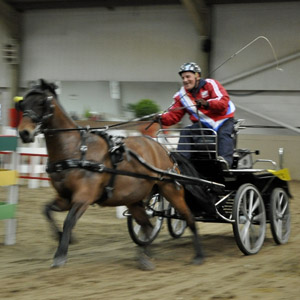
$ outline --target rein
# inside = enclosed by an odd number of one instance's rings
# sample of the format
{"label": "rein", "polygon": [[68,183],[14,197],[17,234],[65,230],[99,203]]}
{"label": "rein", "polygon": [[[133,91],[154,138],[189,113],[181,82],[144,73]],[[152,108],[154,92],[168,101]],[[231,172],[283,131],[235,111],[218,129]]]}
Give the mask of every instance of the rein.
{"label": "rein", "polygon": [[[141,121],[146,120],[157,115],[157,112],[153,114],[147,115],[143,117],[139,118],[135,118],[130,120],[110,125],[98,127],[89,127],[91,126],[81,127],[79,126],[75,128],[65,128],[49,129],[45,128],[40,130],[40,132],[45,134],[50,133],[59,132],[76,131],[85,130],[94,133],[93,131],[97,131],[100,130],[105,131],[110,129],[128,124],[132,122],[137,122]],[[186,109],[186,107],[183,107],[179,108],[173,109],[174,111],[179,110]],[[153,122],[147,126],[146,129],[147,129],[155,122]],[[187,106],[189,107],[196,106],[194,105],[190,105],[192,106]],[[165,111],[169,110],[169,108],[166,110]]]}
{"label": "rein", "polygon": [[58,162],[49,164],[46,169],[47,173],[61,172],[68,169],[77,168],[81,168],[89,171],[101,173],[107,173],[125,176],[147,179],[152,180],[156,180],[170,182],[174,182],[175,179],[181,183],[197,184],[216,185],[220,187],[224,187],[225,185],[214,182],[202,179],[179,174],[169,171],[165,171],[157,168],[147,163],[143,158],[133,151],[127,148],[127,153],[129,154],[146,168],[149,170],[159,174],[159,176],[153,176],[121,170],[118,170],[114,168],[108,168],[103,164],[91,161],[85,160],[71,159],[65,160]]}

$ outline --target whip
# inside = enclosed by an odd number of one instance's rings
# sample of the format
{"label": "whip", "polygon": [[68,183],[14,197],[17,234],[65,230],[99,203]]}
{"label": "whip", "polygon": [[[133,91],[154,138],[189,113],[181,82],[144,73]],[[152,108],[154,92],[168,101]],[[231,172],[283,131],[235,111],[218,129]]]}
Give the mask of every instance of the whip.
{"label": "whip", "polygon": [[271,48],[274,58],[277,64],[276,67],[277,70],[282,71],[283,71],[283,69],[279,67],[279,64],[278,59],[273,46],[269,39],[264,36],[258,36],[253,40],[240,49],[232,55],[222,63],[216,68],[212,71],[210,72],[208,76],[209,76],[221,67],[230,60],[232,59],[247,48],[255,42],[260,39],[264,39],[268,43]]}

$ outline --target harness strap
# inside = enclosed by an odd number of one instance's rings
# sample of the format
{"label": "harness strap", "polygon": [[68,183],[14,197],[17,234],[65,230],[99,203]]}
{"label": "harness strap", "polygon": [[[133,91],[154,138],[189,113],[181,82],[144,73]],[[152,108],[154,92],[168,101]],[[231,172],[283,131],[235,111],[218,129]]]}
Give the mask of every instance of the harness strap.
{"label": "harness strap", "polygon": [[[146,179],[157,180],[163,181],[174,182],[174,179],[170,178],[167,178],[159,176],[151,176],[149,175],[136,173],[128,171],[120,170],[115,169],[106,167],[104,164],[100,164],[95,162],[88,161],[84,161],[72,159],[68,159],[70,160],[65,160],[55,163],[49,164],[46,169],[46,172],[50,174],[52,173],[61,172],[68,169],[72,169],[81,168],[89,171],[101,173],[105,173],[103,172],[110,173],[116,175],[120,175],[133,177]],[[167,173],[163,175],[169,175],[169,173]]]}
{"label": "harness strap", "polygon": [[[123,156],[124,148],[123,139],[117,142],[118,141],[113,140],[111,136],[109,136],[106,132],[100,131],[100,135],[106,142],[108,146],[111,162],[114,170],[116,170],[117,166],[117,162],[118,163],[123,160]],[[108,185],[105,188],[105,192],[103,193],[98,201],[100,204],[108,198],[111,198],[113,193],[116,174],[114,172],[110,178]]]}
{"label": "harness strap", "polygon": [[80,148],[81,156],[81,160],[83,161],[85,160],[85,156],[88,149],[88,148],[86,144],[86,139],[88,131],[86,130],[82,130],[81,132],[80,130],[81,138],[81,144]]}
{"label": "harness strap", "polygon": [[47,173],[61,172],[66,169],[79,168],[85,169],[89,171],[101,173],[105,172],[118,175],[127,176],[146,179],[163,181],[170,182],[174,182],[175,180],[181,183],[198,184],[215,185],[221,187],[225,186],[222,184],[202,179],[179,174],[169,171],[165,171],[152,166],[146,163],[144,159],[137,154],[131,150],[129,150],[130,154],[148,169],[160,175],[161,176],[153,176],[121,170],[114,169],[106,167],[104,164],[100,164],[96,162],[88,161],[82,161],[73,159],[61,161],[56,163],[49,164],[46,169]]}
{"label": "harness strap", "polygon": [[136,153],[133,151],[129,149],[129,153],[143,165],[148,169],[157,173],[163,175],[169,176],[175,178],[180,182],[187,182],[190,184],[197,184],[201,183],[202,184],[215,185],[223,188],[226,186],[225,185],[211,181],[206,180],[199,178],[192,177],[172,172],[165,171],[157,168],[149,164],[141,157]]}

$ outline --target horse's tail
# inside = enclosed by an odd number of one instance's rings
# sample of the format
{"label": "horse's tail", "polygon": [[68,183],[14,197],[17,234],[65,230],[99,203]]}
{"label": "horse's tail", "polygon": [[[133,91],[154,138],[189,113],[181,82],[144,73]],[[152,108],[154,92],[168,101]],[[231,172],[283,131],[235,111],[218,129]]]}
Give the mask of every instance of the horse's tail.
{"label": "horse's tail", "polygon": [[[185,183],[183,184],[185,191],[185,200],[187,204],[191,210],[195,215],[200,215],[204,212],[211,214],[215,214],[216,210],[214,205],[217,198],[216,193],[206,184],[200,184],[198,185]],[[190,161],[188,160],[178,153],[173,152],[172,156],[178,165],[181,174],[192,177],[200,178],[199,174]]]}

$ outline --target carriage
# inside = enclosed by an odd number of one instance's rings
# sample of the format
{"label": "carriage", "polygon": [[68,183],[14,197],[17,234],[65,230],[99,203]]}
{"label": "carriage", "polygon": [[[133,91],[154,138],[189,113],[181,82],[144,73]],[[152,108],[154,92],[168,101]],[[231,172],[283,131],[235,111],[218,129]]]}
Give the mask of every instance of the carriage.
{"label": "carriage", "polygon": [[[279,167],[275,161],[267,159],[253,159],[254,155],[259,155],[259,150],[252,151],[248,149],[235,149],[231,169],[223,158],[218,156],[217,133],[213,129],[190,129],[198,142],[197,144],[192,144],[192,155],[191,162],[199,173],[199,177],[204,179],[202,185],[224,187],[218,190],[217,201],[215,201],[215,214],[198,213],[195,218],[199,222],[227,223],[232,224],[234,236],[239,249],[246,255],[257,254],[264,243],[267,225],[269,222],[274,241],[278,244],[284,244],[288,241],[290,233],[290,220],[289,200],[291,196],[288,185],[289,175],[287,169],[282,169],[283,149],[279,148]],[[127,219],[128,230],[131,238],[138,246],[152,243],[159,233],[166,218],[168,231],[173,238],[179,238],[186,230],[186,221],[160,194],[155,194],[144,201],[148,215],[151,219],[153,226],[152,234],[146,237],[128,211],[123,212]],[[158,132],[158,141],[162,143],[172,152],[182,152],[176,149],[181,129],[169,129],[167,135],[163,129]],[[244,120],[235,120],[234,139],[236,147],[238,133],[243,127]],[[269,165],[268,169],[258,167],[262,165]]]}
{"label": "carriage", "polygon": [[[266,222],[270,222],[274,239],[279,245],[287,242],[290,232],[289,189],[284,177],[279,178],[278,171],[254,168],[251,151],[242,149],[235,152],[233,168],[228,168],[224,160],[218,158],[216,133],[201,132],[199,136],[200,142],[195,147],[192,162],[184,162],[176,150],[166,148],[176,145],[176,137],[159,135],[159,142],[145,136],[135,137],[112,137],[106,132],[109,127],[101,128],[83,128],[78,126],[65,112],[58,100],[54,84],[41,80],[39,84],[28,91],[22,100],[16,104],[16,108],[24,114],[18,128],[20,137],[24,143],[32,143],[39,132],[44,133],[48,155],[47,171],[56,192],[55,198],[45,206],[44,213],[59,243],[53,259],[53,268],[66,264],[68,250],[74,226],[90,205],[97,204],[101,206],[118,206],[127,205],[128,227],[131,237],[140,247],[139,261],[141,269],[150,270],[155,268],[148,254],[148,247],[158,234],[166,217],[171,235],[176,238],[181,236],[187,226],[192,231],[195,254],[192,261],[195,264],[203,264],[204,256],[195,221],[232,223],[237,244],[245,254],[253,254],[258,252],[264,241],[266,229]],[[53,217],[53,212],[68,212],[61,230]],[[183,167],[193,172],[192,176],[180,171]],[[198,198],[200,202],[190,201]],[[236,133],[239,127],[237,122]],[[168,141],[162,145],[163,140]]]}

